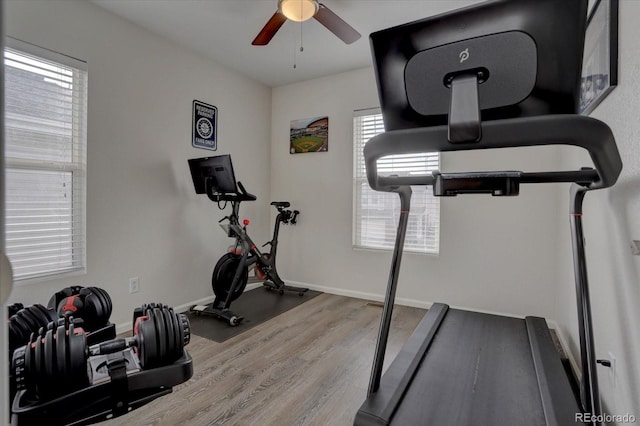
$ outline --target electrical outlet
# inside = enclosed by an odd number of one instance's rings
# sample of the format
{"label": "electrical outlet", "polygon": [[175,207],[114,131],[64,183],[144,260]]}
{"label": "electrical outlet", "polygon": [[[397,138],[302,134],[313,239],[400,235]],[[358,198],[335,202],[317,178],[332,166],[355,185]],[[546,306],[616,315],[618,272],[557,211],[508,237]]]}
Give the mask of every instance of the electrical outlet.
{"label": "electrical outlet", "polygon": [[135,293],[139,292],[140,287],[140,281],[138,277],[133,277],[129,279],[129,293]]}

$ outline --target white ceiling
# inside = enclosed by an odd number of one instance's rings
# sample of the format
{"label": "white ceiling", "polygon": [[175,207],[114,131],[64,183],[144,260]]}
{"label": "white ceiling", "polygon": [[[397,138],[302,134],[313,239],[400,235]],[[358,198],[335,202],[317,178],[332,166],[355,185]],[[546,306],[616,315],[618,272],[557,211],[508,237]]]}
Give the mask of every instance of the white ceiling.
{"label": "white ceiling", "polygon": [[[330,9],[362,34],[362,38],[350,45],[345,44],[314,19],[304,23],[286,22],[267,46],[252,46],[251,42],[277,9],[277,0],[90,0],[91,2],[152,32],[211,59],[216,62],[272,87],[278,86],[368,66],[371,62],[368,35],[372,32],[482,1],[479,0],[320,0]],[[299,52],[301,37],[304,51]],[[294,54],[296,65],[294,69]]]}

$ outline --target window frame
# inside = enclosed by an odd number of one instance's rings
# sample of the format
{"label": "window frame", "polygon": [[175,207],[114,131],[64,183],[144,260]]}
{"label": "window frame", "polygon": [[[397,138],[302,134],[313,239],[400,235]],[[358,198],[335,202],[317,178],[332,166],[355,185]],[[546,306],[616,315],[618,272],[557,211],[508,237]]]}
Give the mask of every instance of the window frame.
{"label": "window frame", "polygon": [[[354,111],[353,122],[353,194],[352,223],[352,248],[356,250],[393,251],[400,212],[399,198],[397,194],[375,191],[369,185],[366,177],[362,149],[370,137],[385,131],[380,108],[371,108]],[[409,226],[404,248],[405,252],[438,257],[440,249],[440,199],[429,192],[430,187],[422,186],[412,186],[412,206],[409,218]],[[397,155],[385,157],[378,160],[379,173],[385,174],[385,168],[388,173],[399,173],[392,168],[394,163],[405,166],[409,163],[409,168],[420,169],[419,174],[439,170],[441,163],[440,153],[421,153],[412,155]],[[385,221],[384,230],[385,237],[378,237],[380,230],[376,225],[372,226],[371,237],[365,238],[368,232],[362,229],[365,217]],[[370,209],[364,208],[363,197],[373,198],[377,204],[382,204],[376,208],[385,212],[379,218],[362,212]],[[375,124],[363,132],[357,121],[362,120],[362,116],[375,120]],[[414,173],[405,169],[404,173]],[[412,242],[411,235],[415,235]]]}
{"label": "window frame", "polygon": [[[86,229],[87,128],[88,90],[88,71],[86,62],[7,36],[2,58],[6,61],[6,51],[12,51],[48,63],[54,63],[71,72],[71,100],[67,103],[72,106],[71,119],[71,129],[65,128],[70,134],[70,144],[64,143],[69,152],[68,161],[61,156],[57,159],[7,155],[11,145],[7,134],[5,140],[5,181],[8,187],[7,177],[10,173],[25,174],[34,172],[70,174],[71,187],[69,192],[71,197],[69,213],[65,216],[69,217],[69,242],[67,251],[61,250],[56,258],[58,265],[39,271],[17,274],[14,260],[14,284],[18,286],[31,283],[85,274],[87,266],[86,254],[87,250]],[[11,262],[12,250],[10,246],[12,240],[8,229],[11,223],[8,200],[10,188],[5,188],[5,252]],[[5,132],[7,129],[7,116],[11,116],[5,107]],[[7,75],[5,70],[5,90]],[[30,129],[26,127],[17,132]],[[3,62],[4,70],[8,66]]]}

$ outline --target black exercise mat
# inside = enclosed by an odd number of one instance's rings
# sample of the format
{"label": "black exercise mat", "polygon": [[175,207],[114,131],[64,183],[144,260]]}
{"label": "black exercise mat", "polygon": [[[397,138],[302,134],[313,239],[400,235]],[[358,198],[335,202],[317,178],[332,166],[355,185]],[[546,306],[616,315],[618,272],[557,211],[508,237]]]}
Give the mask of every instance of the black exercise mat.
{"label": "black exercise mat", "polygon": [[281,295],[277,292],[267,290],[263,286],[245,292],[233,302],[230,308],[234,314],[245,317],[238,326],[231,326],[227,323],[209,314],[196,315],[192,312],[187,312],[191,327],[191,333],[218,342],[222,342],[246,331],[253,327],[279,315],[307,301],[322,293],[311,289],[300,296],[295,292],[286,292]]}

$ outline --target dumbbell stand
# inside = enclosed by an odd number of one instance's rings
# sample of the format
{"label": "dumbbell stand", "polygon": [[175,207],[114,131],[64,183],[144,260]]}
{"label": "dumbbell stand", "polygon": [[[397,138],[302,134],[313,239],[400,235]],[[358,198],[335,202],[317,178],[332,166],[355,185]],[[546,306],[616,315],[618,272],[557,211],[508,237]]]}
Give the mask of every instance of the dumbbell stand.
{"label": "dumbbell stand", "polygon": [[140,371],[130,374],[120,374],[110,369],[112,380],[92,385],[53,399],[44,401],[37,400],[27,390],[22,390],[17,393],[13,401],[11,422],[13,426],[22,424],[27,425],[45,422],[48,426],[67,424],[79,425],[95,423],[119,416],[144,405],[159,397],[172,393],[172,387],[188,380],[193,374],[192,357],[184,349],[183,356],[170,365]]}

